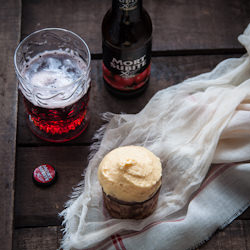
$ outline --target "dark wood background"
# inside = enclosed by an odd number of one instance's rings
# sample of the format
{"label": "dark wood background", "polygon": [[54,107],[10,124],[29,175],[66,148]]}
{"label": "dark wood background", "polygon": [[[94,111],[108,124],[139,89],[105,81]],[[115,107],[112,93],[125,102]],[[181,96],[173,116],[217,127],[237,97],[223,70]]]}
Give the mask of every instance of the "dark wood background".
{"label": "dark wood background", "polygon": [[[116,113],[124,112],[129,113],[136,113],[141,110],[152,96],[159,90],[180,82],[187,78],[211,70],[222,60],[232,57],[240,57],[245,51],[237,40],[237,36],[245,29],[250,20],[250,0],[244,0],[144,0],[144,5],[152,19],[154,31],[153,36],[153,47],[152,72],[149,88],[142,96],[129,100],[122,100],[110,95],[105,89],[102,81],[101,60],[101,20],[111,4],[111,0],[10,0],[6,1],[0,0],[0,47],[2,52],[0,58],[0,138],[1,142],[0,147],[0,199],[1,203],[0,210],[0,250],[45,250],[56,249],[60,244],[61,235],[60,228],[61,220],[58,216],[59,212],[63,210],[64,203],[68,200],[73,187],[82,179],[81,175],[88,162],[89,147],[93,141],[92,137],[97,129],[103,124],[101,113],[108,111]],[[22,101],[18,96],[16,79],[13,67],[13,58],[14,50],[20,40],[32,32],[45,27],[62,27],[73,31],[83,37],[89,46],[92,54],[92,85],[90,106],[91,116],[91,121],[87,130],[79,138],[64,144],[54,144],[42,141],[34,136],[27,127],[23,116],[24,108]],[[250,249],[250,210],[248,210],[223,231],[218,231],[209,242],[200,249]],[[59,174],[58,182],[49,188],[43,189],[37,187],[32,183],[31,175],[34,168],[42,163],[48,163],[55,166]]]}

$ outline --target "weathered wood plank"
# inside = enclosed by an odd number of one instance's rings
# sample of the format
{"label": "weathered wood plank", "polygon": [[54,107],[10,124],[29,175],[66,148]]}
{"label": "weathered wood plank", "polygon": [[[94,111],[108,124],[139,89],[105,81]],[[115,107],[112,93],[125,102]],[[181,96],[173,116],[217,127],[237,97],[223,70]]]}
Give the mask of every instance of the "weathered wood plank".
{"label": "weathered wood plank", "polygon": [[[204,50],[234,48],[242,48],[237,40],[237,36],[243,31],[249,22],[250,14],[250,2],[242,0],[241,1],[227,0],[222,1],[210,0],[206,1],[192,0],[180,0],[176,1],[170,0],[165,1],[157,0],[145,0],[144,5],[150,14],[153,22],[153,51],[191,50],[198,49]],[[23,0],[23,37],[31,32],[46,27],[61,27],[72,30],[82,36],[88,44],[92,53],[101,53],[101,24],[103,16],[111,5],[111,0],[87,0],[83,1],[79,0],[56,0],[52,1],[46,0]],[[53,9],[53,15],[46,15],[52,11]],[[233,23],[232,19],[238,21]]]}
{"label": "weathered wood plank", "polygon": [[[72,187],[76,186],[82,179],[82,174],[85,166],[87,166],[88,156],[89,151],[88,147],[76,147],[71,146],[67,147],[33,147],[18,148],[17,155],[16,180],[16,184],[15,188],[16,192],[15,205],[15,227],[40,226],[48,226],[59,225],[61,221],[57,214],[62,211],[65,203],[69,198],[69,196],[72,192]],[[46,188],[37,187],[32,180],[32,171],[38,166],[45,163],[47,163],[55,167],[58,173],[58,178],[55,184]]]}
{"label": "weathered wood plank", "polygon": [[[144,94],[136,98],[128,100],[120,99],[113,96],[105,89],[102,78],[101,60],[92,60],[92,86],[90,100],[90,110],[92,119],[91,120],[88,129],[78,138],[70,142],[66,143],[66,145],[90,143],[95,132],[103,123],[100,114],[107,111],[117,113],[123,112],[128,113],[136,113],[140,111],[155,93],[159,90],[180,82],[187,78],[209,71],[215,67],[219,62],[229,57],[238,57],[241,55],[206,55],[202,56],[191,56],[169,57],[161,57],[153,58],[152,63],[152,73],[149,87]],[[18,144],[35,145],[51,145],[43,141],[34,136],[27,126],[24,117],[24,109],[22,100],[19,105],[18,124]]]}
{"label": "weathered wood plank", "polygon": [[52,227],[32,228],[15,229],[14,236],[13,249],[22,250],[54,250],[59,248],[60,240],[61,239],[60,228],[56,226]]}
{"label": "weathered wood plank", "polygon": [[238,217],[238,219],[243,220],[250,220],[250,206],[243,214]]}
{"label": "weathered wood plank", "polygon": [[11,0],[7,1],[1,1],[0,16],[0,48],[1,52],[0,61],[0,108],[1,106],[0,115],[0,192],[0,250],[8,250],[12,249],[13,212],[14,202],[14,184],[15,162],[16,131],[17,111],[17,87],[13,64],[13,53],[19,41],[20,33],[21,11],[21,4],[19,0]]}
{"label": "weathered wood plank", "polygon": [[244,250],[248,250],[250,247],[250,221],[248,220],[235,220],[227,227],[222,231],[219,231],[215,233],[211,240],[210,240],[205,244],[201,247],[198,249],[203,250],[210,250],[214,249],[219,250],[227,250],[231,249]]}
{"label": "weathered wood plank", "polygon": [[[250,221],[239,221],[239,220],[231,223],[225,230],[216,232],[210,240],[202,246],[196,249],[205,250],[227,250],[231,249],[244,250],[248,250],[250,247]],[[23,250],[39,250],[56,249],[59,247],[62,236],[60,228],[56,227],[50,227],[46,228],[42,227],[43,228],[31,228],[17,229],[15,230],[14,245],[14,249]]]}
{"label": "weathered wood plank", "polygon": [[[57,214],[62,211],[65,203],[68,200],[73,188],[84,178],[81,175],[88,162],[89,147],[83,146],[75,146],[45,147],[19,147],[17,154],[16,184],[15,215],[15,228],[25,227],[46,226],[60,225],[61,221]],[[50,164],[56,168],[58,172],[58,180],[53,186],[45,188],[37,187],[32,180],[32,173],[35,167],[45,163]],[[248,216],[244,215],[244,219],[250,219],[249,214],[250,209],[248,209]]]}

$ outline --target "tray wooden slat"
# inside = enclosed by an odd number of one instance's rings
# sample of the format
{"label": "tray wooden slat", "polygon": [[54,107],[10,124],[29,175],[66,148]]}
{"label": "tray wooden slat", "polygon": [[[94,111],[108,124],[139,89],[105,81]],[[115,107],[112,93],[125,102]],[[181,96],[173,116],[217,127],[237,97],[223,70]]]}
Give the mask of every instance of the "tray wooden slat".
{"label": "tray wooden slat", "polygon": [[13,57],[14,51],[19,41],[20,32],[21,10],[21,5],[19,0],[11,0],[7,1],[1,1],[0,14],[0,48],[1,52],[0,61],[0,121],[0,203],[0,250],[11,250],[12,246],[13,209],[14,205],[14,187],[15,165],[16,128],[17,114],[17,85],[13,65]]}
{"label": "tray wooden slat", "polygon": [[[234,221],[227,227],[222,231],[217,231],[213,237],[206,243],[201,247],[196,249],[203,250],[224,250],[235,249],[246,250],[250,248],[250,221],[245,220],[245,221],[238,220]],[[62,236],[61,232],[59,227],[51,227],[47,228],[41,227],[43,228],[27,228],[19,229],[15,230],[14,249],[23,250],[39,250],[56,249],[59,247]]]}
{"label": "tray wooden slat", "polygon": [[[77,147],[72,146],[68,147],[26,147],[18,149],[17,160],[16,175],[17,175],[15,188],[16,192],[15,205],[15,227],[40,226],[48,226],[59,225],[61,221],[58,215],[63,209],[65,204],[72,192],[72,187],[75,187],[82,179],[81,175],[82,175],[84,168],[87,165],[89,149],[88,147]],[[44,188],[38,187],[32,182],[32,173],[34,168],[45,163],[47,163],[55,167],[58,173],[58,178],[55,184],[49,187]]]}
{"label": "tray wooden slat", "polygon": [[[45,147],[19,147],[17,157],[16,181],[15,218],[15,228],[26,227],[30,227],[49,226],[60,225],[62,219],[57,216],[63,209],[65,202],[69,200],[69,196],[72,192],[72,187],[75,187],[83,179],[82,174],[88,162],[89,147],[85,146],[51,147],[43,146]],[[53,186],[45,188],[36,187],[32,180],[32,172],[36,166],[45,163],[50,164],[56,168],[58,172],[58,180]],[[250,220],[250,207],[240,218]]]}
{"label": "tray wooden slat", "polygon": [[250,221],[248,220],[235,220],[227,227],[222,231],[219,231],[215,233],[211,239],[205,244],[198,249],[200,250],[231,250],[235,249],[240,250],[248,250],[250,247]]}
{"label": "tray wooden slat", "polygon": [[[156,92],[169,86],[180,82],[187,78],[209,71],[215,67],[220,61],[230,57],[238,57],[241,55],[206,55],[202,56],[189,56],[167,57],[154,57],[152,61],[152,73],[149,87],[144,94],[136,98],[128,100],[120,99],[113,96],[105,89],[102,78],[101,60],[92,60],[92,86],[90,100],[91,121],[86,131],[78,138],[64,145],[88,144],[91,143],[93,135],[97,129],[99,129],[103,122],[100,115],[104,112],[109,112],[118,113],[122,112],[129,113],[135,113],[139,112]],[[19,104],[18,125],[18,145],[51,145],[34,136],[27,126],[24,117],[24,107],[21,99]]]}
{"label": "tray wooden slat", "polygon": [[[237,36],[242,32],[249,22],[250,14],[250,1],[244,1],[227,0],[221,1],[214,0],[204,1],[195,0],[191,1],[181,0],[177,1],[145,0],[144,5],[150,14],[152,19],[154,29],[153,34],[153,51],[160,51],[191,50],[205,50],[238,48],[242,48],[237,40]],[[70,0],[66,1],[56,0],[52,1],[48,0],[23,0],[23,12],[22,35],[25,36],[35,30],[47,27],[62,27],[74,31],[83,37],[89,46],[92,53],[97,54],[101,54],[101,23],[104,15],[111,5],[111,0],[87,0],[83,1],[79,0]],[[53,16],[47,14],[53,12]],[[232,20],[238,20],[233,23]]]}
{"label": "tray wooden slat", "polygon": [[[136,113],[140,111],[155,93],[159,90],[180,82],[185,79],[213,69],[218,62],[230,57],[239,57],[243,50],[236,37],[243,32],[250,19],[250,1],[243,1],[227,0],[222,1],[212,0],[207,1],[191,0],[166,1],[158,0],[144,0],[144,5],[151,16],[154,28],[153,37],[153,60],[151,81],[148,89],[142,96],[129,100],[123,100],[110,95],[105,88],[102,81],[101,60],[92,60],[92,84],[90,108],[92,118],[88,128],[79,138],[64,144],[53,144],[44,142],[33,135],[26,125],[24,117],[24,107],[22,101],[19,101],[17,140],[16,176],[15,185],[15,206],[14,213],[15,225],[13,244],[13,249],[24,250],[38,250],[56,249],[60,246],[61,234],[61,220],[58,216],[72,192],[72,188],[83,179],[81,175],[88,163],[89,145],[93,142],[92,138],[96,130],[103,124],[100,114],[107,111],[117,113]],[[2,163],[0,169],[0,200],[4,200],[4,206],[0,206],[0,239],[6,239],[0,246],[0,250],[10,250],[12,245],[12,229],[14,194],[14,181],[16,130],[16,108],[17,96],[16,85],[12,63],[13,51],[19,39],[20,29],[21,0],[9,0],[1,3],[0,16],[4,21],[0,23],[0,46],[3,55],[0,59],[0,103],[1,107],[0,134],[0,159]],[[89,46],[94,58],[101,58],[101,20],[111,4],[111,0],[64,0],[22,0],[22,38],[36,30],[47,27],[60,27],[72,30],[84,38]],[[204,250],[250,249],[250,208],[223,231],[218,231],[208,243],[198,249]],[[43,163],[47,163],[55,166],[59,174],[57,182],[52,186],[44,189],[36,186],[32,181],[31,175],[35,167]],[[174,55],[169,58],[165,55]],[[214,55],[219,53],[227,55]]]}
{"label": "tray wooden slat", "polygon": [[53,250],[58,249],[60,245],[60,241],[61,237],[60,228],[56,226],[52,226],[54,227],[48,227],[28,228],[18,229],[14,231],[14,236],[13,249],[22,250]]}

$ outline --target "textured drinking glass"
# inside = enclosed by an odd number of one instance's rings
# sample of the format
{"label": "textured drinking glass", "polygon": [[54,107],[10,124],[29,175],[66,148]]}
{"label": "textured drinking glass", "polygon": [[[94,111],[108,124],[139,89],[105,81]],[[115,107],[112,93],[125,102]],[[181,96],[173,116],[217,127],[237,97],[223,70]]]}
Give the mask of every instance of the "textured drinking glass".
{"label": "textured drinking glass", "polygon": [[84,40],[72,32],[67,30],[56,28],[49,28],[34,32],[23,40],[16,49],[14,57],[15,70],[19,81],[19,88],[23,96],[26,112],[28,125],[34,134],[45,140],[55,142],[64,142],[73,139],[82,133],[88,125],[89,119],[88,105],[90,88],[90,53],[87,45]]}

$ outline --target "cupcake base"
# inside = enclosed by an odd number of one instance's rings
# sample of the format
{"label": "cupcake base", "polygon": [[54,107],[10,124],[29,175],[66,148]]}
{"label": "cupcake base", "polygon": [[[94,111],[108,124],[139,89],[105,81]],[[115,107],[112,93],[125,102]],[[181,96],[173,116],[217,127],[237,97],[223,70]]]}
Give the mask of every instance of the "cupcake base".
{"label": "cupcake base", "polygon": [[156,208],[157,203],[160,190],[160,187],[155,194],[152,197],[145,201],[141,202],[128,202],[122,201],[110,196],[105,194],[105,192],[103,192],[103,197],[105,206],[109,213],[113,218],[126,219],[142,219],[147,217],[153,213]]}

